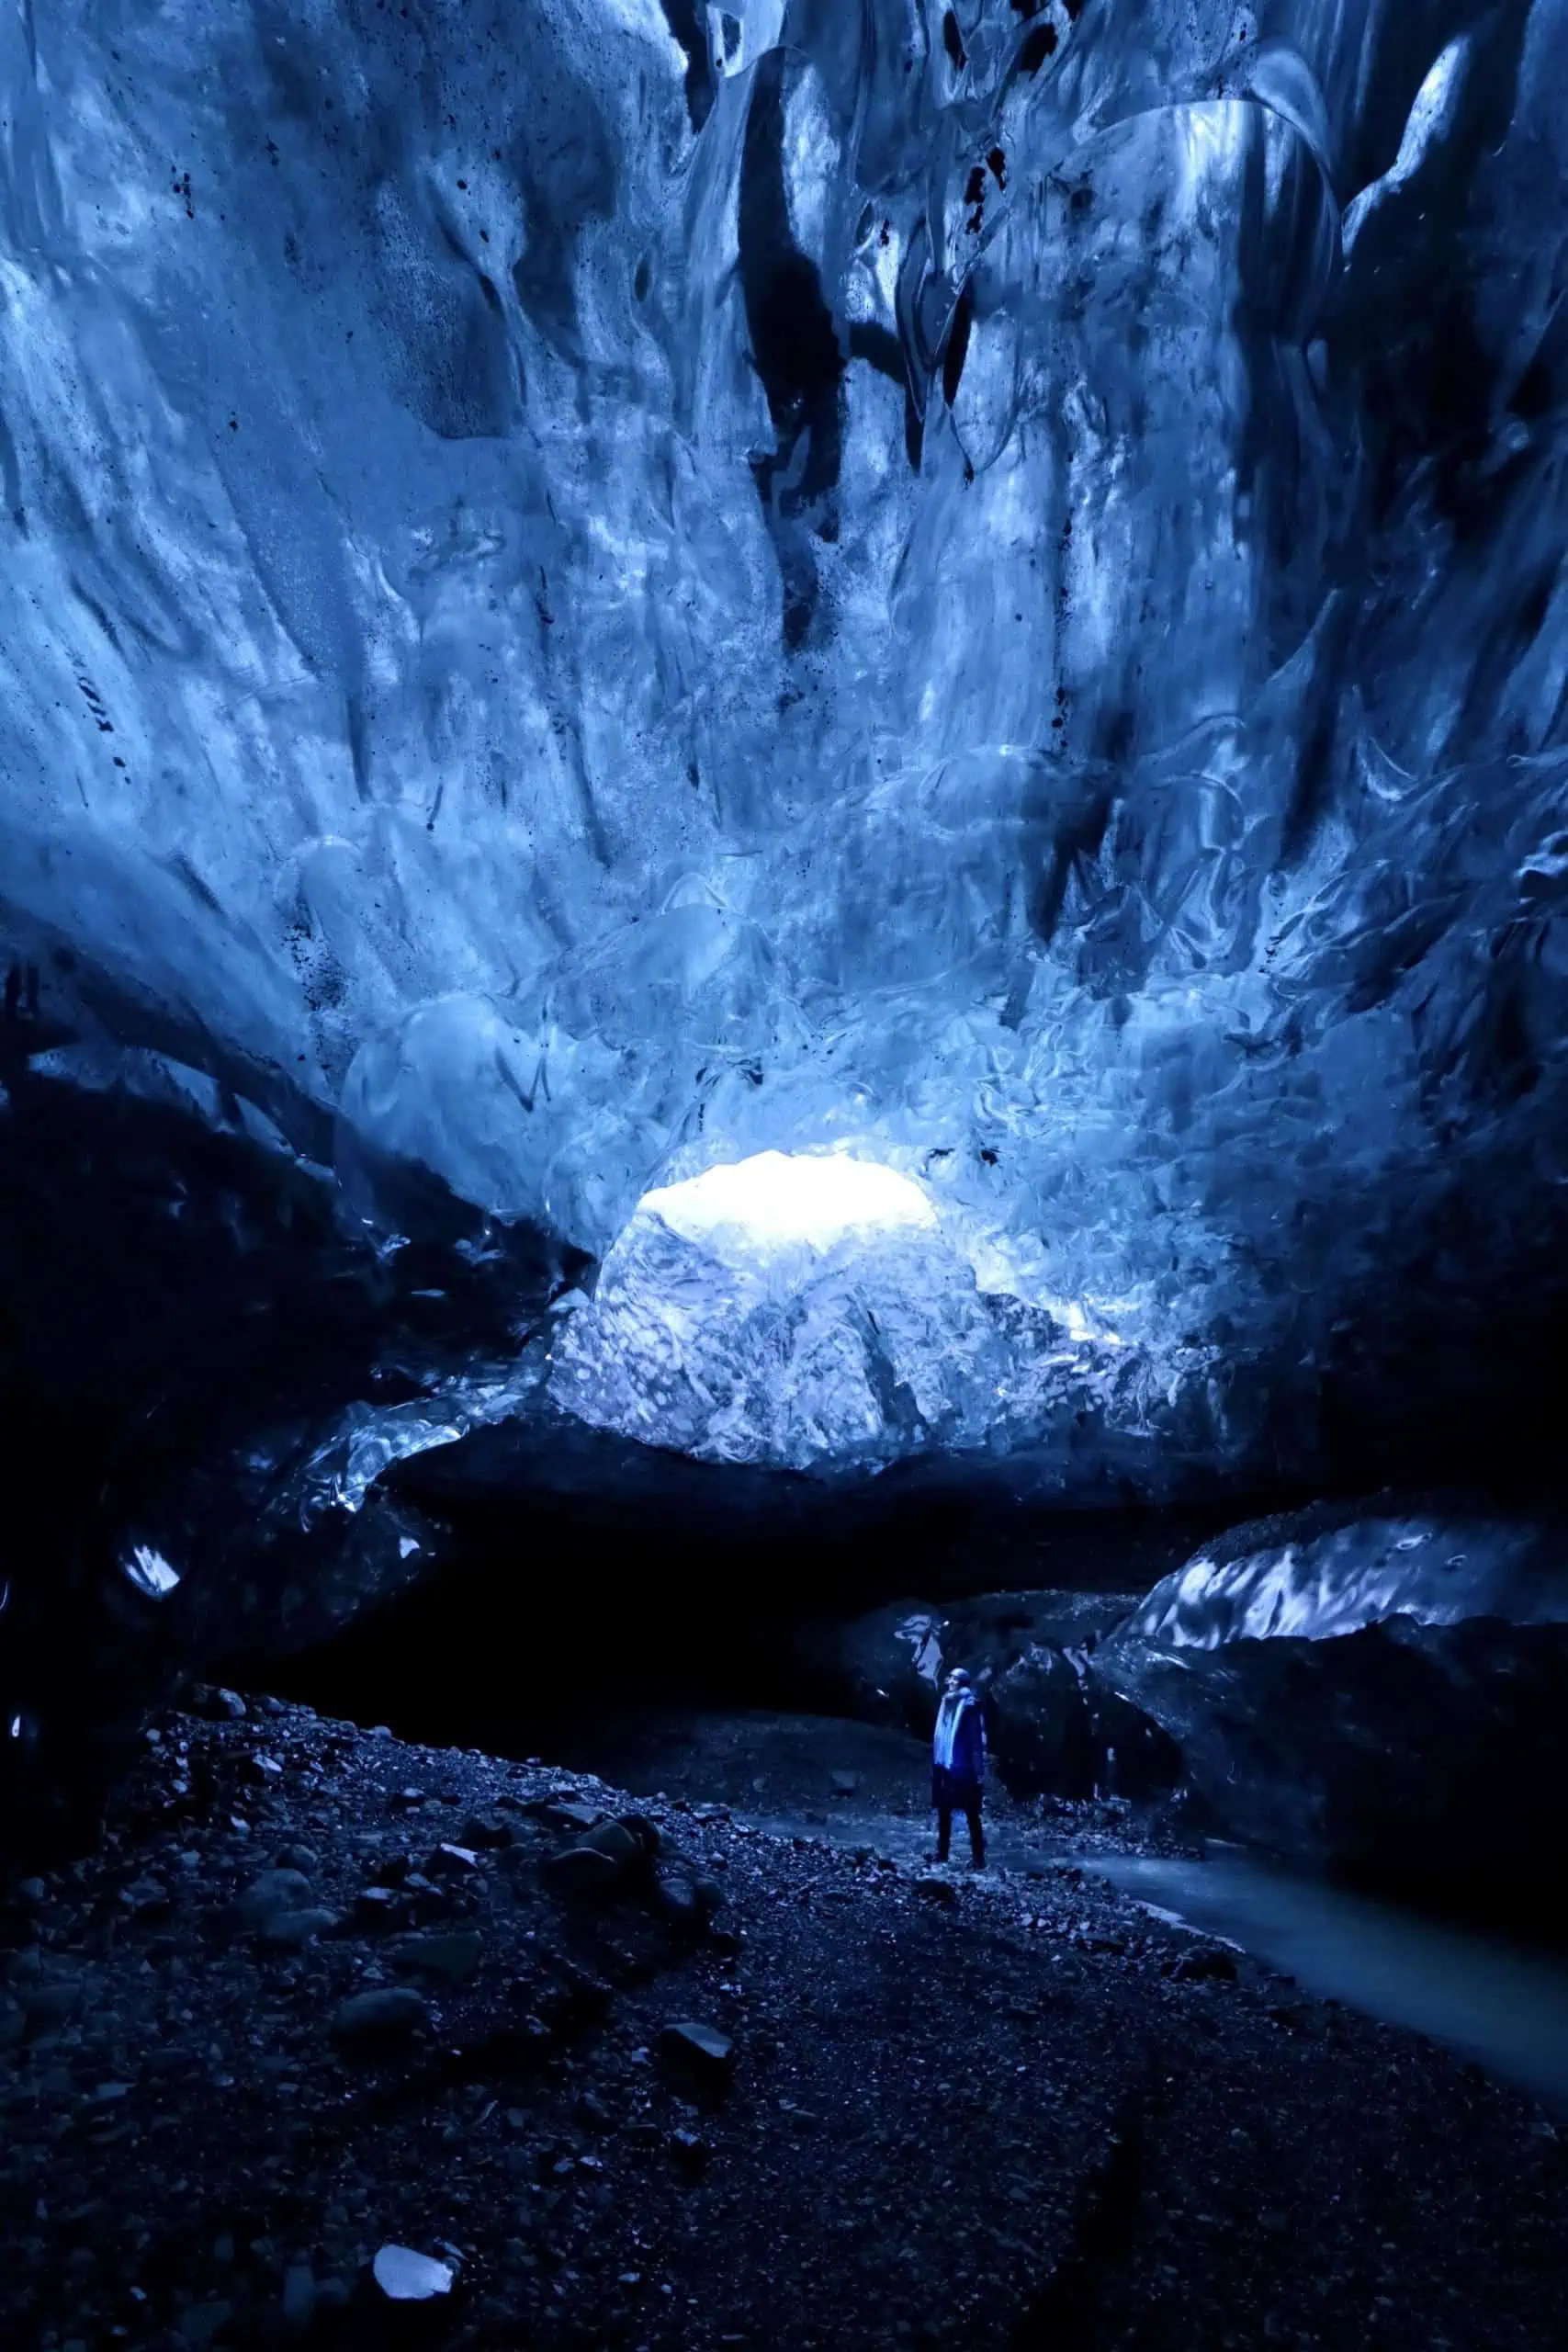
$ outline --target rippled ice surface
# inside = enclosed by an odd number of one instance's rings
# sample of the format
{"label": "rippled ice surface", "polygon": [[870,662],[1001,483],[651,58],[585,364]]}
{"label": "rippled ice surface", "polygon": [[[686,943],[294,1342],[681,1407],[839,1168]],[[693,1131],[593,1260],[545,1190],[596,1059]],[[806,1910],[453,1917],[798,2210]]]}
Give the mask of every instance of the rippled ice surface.
{"label": "rippled ice surface", "polygon": [[[609,1251],[647,1191],[758,1153],[842,1150],[917,1178],[961,1247],[795,1303],[839,1372],[775,1410],[756,1308],[708,1406],[682,1373],[642,1432],[722,1454],[834,1459],[1090,1428],[1226,1464],[1309,1440],[1323,1366],[1425,1365],[1432,1329],[1464,1360],[1510,1296],[1559,1264],[1563,1193],[1565,339],[1562,0],[1192,0],[1135,7],[1107,0],[52,0],[0,24],[0,946],[39,970],[54,1071],[74,1083],[180,1087],[209,1115],[335,1168],[356,1211],[381,1215],[388,1158],[419,1162],[479,1207]],[[624,1351],[594,1394],[636,1388],[651,1324],[621,1276],[656,1240],[635,1227],[593,1311]],[[896,1291],[907,1312],[876,1362],[863,1319]],[[659,1272],[682,1315],[702,1272],[688,1250]],[[1396,1290],[1431,1318],[1411,1337],[1387,1309]]]}

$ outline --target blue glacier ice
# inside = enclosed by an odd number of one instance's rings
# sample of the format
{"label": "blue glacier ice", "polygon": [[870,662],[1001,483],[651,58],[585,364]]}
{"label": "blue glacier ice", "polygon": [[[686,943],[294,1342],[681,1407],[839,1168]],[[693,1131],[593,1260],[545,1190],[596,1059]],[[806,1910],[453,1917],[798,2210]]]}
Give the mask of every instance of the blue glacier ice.
{"label": "blue glacier ice", "polygon": [[1117,1631],[1122,1644],[1154,1643],[1169,1649],[1215,1649],[1238,1640],[1330,1640],[1401,1616],[1431,1626],[1456,1625],[1470,1618],[1494,1618],[1522,1625],[1568,1623],[1568,1549],[1562,1526],[1474,1507],[1401,1505],[1387,1498],[1357,1510],[1320,1510],[1235,1529],[1157,1584]]}
{"label": "blue glacier ice", "polygon": [[[1348,1424],[1487,1373],[1506,1329],[1561,1294],[1567,1191],[1568,496],[1568,5],[1550,0],[6,0],[0,14],[0,877],[8,1081],[153,1097],[335,1186],[344,1216],[398,1241],[410,1172],[499,1228],[528,1227],[600,1273],[552,1319],[518,1302],[514,1349],[418,1399],[343,1398],[325,1489],[354,1504],[382,1461],[505,1409],[551,1408],[723,1461],[879,1464],[908,1452],[1034,1450],[1071,1492],[1128,1442],[1141,1486],[1317,1460],[1328,1385]],[[932,1221],[778,1261],[690,1238],[640,1201],[771,1152],[879,1165],[919,1185]]]}
{"label": "blue glacier ice", "polygon": [[938,1449],[968,1452],[1027,1445],[1045,1428],[1084,1422],[1122,1372],[1115,1332],[1061,1327],[1049,1312],[981,1285],[987,1270],[965,1254],[962,1230],[946,1230],[921,1186],[888,1165],[843,1156],[764,1153],[649,1193],[605,1258],[591,1302],[574,1294],[549,1353],[546,1392],[558,1407],[596,1426],[717,1462],[766,1461],[804,1469],[856,1460],[873,1464]]}

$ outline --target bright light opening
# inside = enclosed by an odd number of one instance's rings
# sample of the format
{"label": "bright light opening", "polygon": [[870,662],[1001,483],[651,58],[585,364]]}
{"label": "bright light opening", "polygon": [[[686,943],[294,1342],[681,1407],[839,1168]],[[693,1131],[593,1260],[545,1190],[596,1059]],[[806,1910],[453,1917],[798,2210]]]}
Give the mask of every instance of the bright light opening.
{"label": "bright light opening", "polygon": [[826,1252],[853,1236],[933,1228],[938,1221],[931,1202],[914,1181],[884,1164],[840,1156],[789,1155],[769,1150],[736,1163],[716,1166],[692,1179],[647,1193],[638,1206],[687,1240],[712,1246],[728,1236],[752,1249],[783,1250],[802,1246]]}

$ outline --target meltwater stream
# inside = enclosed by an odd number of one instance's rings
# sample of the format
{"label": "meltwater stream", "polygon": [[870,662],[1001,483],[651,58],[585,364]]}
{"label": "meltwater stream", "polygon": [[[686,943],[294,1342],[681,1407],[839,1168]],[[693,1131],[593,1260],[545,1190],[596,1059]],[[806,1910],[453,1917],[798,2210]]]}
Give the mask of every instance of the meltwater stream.
{"label": "meltwater stream", "polygon": [[1126,1894],[1168,1918],[1229,1940],[1291,1974],[1308,1989],[1447,2044],[1521,2087],[1554,2112],[1568,2117],[1568,1962],[1525,1951],[1500,1939],[1425,1919],[1334,1886],[1269,1869],[1229,1850],[1216,1849],[1201,1861],[1113,1857],[1093,1865]]}

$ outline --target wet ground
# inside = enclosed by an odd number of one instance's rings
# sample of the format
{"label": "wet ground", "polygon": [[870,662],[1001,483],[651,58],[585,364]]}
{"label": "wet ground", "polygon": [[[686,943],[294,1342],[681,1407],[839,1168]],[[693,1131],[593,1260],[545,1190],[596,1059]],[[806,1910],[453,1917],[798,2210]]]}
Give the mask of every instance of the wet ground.
{"label": "wet ground", "polygon": [[1290,1876],[1237,1851],[1213,1849],[1202,1859],[1106,1856],[1097,1863],[1109,1881],[1166,1918],[1224,1939],[1292,1974],[1314,1992],[1439,2041],[1519,2086],[1568,2121],[1568,1961],[1417,1916],[1316,1881]]}
{"label": "wet ground", "polygon": [[[1270,1865],[1237,1849],[1213,1844],[1154,1853],[1134,1814],[1118,1800],[1080,1804],[1014,1799],[993,1784],[986,1806],[989,1873],[1033,1878],[1077,1864],[1094,1871],[1174,1928],[1224,1942],[1290,1974],[1315,1994],[1444,2043],[1517,2086],[1568,2122],[1568,1960],[1443,1923]],[[802,1834],[917,1866],[934,1851],[926,1744],[897,1731],[827,1718],[758,1713],[671,1714],[652,1710],[603,1724],[569,1752],[632,1792],[717,1799],[757,1826],[784,1837]],[[954,1825],[953,1856],[962,1864],[967,1849],[962,1821]]]}
{"label": "wet ground", "polygon": [[[829,1717],[781,1713],[647,1710],[603,1719],[552,1744],[552,1760],[600,1774],[634,1793],[720,1803],[758,1827],[778,1836],[805,1835],[850,1850],[865,1848],[910,1867],[934,1853],[934,1819],[930,1807],[931,1760],[928,1742],[900,1731]],[[1096,1852],[1142,1854],[1149,1850],[1126,1805],[1115,1801],[1080,1804],[1012,1801],[992,1776],[985,1804],[988,1863],[995,1872],[1023,1873]],[[967,1855],[966,1833],[961,1817],[954,1825],[954,1855],[962,1861]]]}

